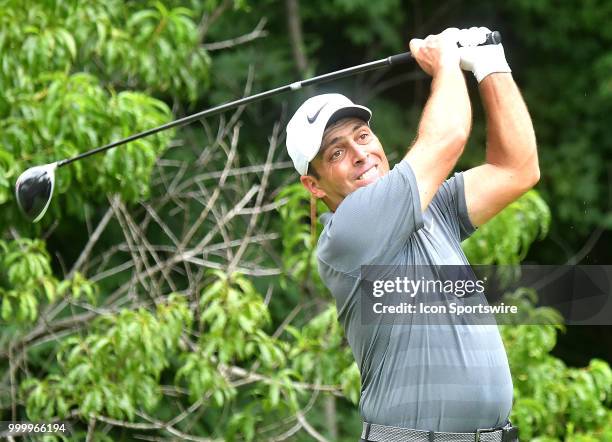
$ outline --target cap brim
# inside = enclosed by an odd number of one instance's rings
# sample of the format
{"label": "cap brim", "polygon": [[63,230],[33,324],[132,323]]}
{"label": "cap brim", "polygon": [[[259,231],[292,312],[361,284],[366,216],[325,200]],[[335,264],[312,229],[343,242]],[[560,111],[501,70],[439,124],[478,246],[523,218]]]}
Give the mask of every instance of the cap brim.
{"label": "cap brim", "polygon": [[371,112],[367,108],[360,106],[348,106],[337,110],[331,114],[328,120],[325,125],[325,129],[342,118],[352,117],[356,117],[361,119],[368,123],[371,118]]}

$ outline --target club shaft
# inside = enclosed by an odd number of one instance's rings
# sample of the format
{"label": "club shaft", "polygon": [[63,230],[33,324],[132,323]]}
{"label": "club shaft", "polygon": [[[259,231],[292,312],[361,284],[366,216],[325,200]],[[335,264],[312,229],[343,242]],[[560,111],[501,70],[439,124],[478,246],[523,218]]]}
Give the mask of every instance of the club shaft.
{"label": "club shaft", "polygon": [[[291,91],[295,91],[307,86],[315,85],[364,72],[390,66],[407,63],[413,60],[410,51],[385,58],[321,75],[289,84],[227,103],[178,119],[155,128],[150,129],[75,156],[71,158],[58,161],[56,167],[61,167],[74,162],[150,135],[169,129],[186,125],[194,121],[222,113],[234,108],[265,99],[275,95]],[[501,42],[501,36],[499,32],[495,31],[489,34],[484,44],[497,44]]]}
{"label": "club shaft", "polygon": [[[128,137],[80,154],[71,158],[62,160],[57,163],[57,167],[61,167],[71,163],[136,140],[169,129],[186,125],[194,121],[207,117],[213,116],[244,105],[265,99],[275,95],[291,91],[299,90],[303,87],[326,82],[367,71],[406,62],[410,59],[410,53],[398,54],[398,55],[348,68],[336,71],[293,83],[246,97],[227,103],[184,117],[154,128],[132,135]],[[403,57],[400,59],[396,57]]]}

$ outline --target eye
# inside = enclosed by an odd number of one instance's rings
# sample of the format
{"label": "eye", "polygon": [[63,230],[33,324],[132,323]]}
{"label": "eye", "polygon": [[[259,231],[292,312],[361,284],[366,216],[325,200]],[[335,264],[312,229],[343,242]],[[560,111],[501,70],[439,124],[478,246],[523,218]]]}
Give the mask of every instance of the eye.
{"label": "eye", "polygon": [[331,159],[332,161],[338,159],[341,155],[342,151],[339,149],[338,149],[334,151],[330,157],[330,161]]}
{"label": "eye", "polygon": [[369,136],[369,133],[367,132],[365,132],[361,134],[360,133],[359,138],[362,142],[363,141],[367,140]]}

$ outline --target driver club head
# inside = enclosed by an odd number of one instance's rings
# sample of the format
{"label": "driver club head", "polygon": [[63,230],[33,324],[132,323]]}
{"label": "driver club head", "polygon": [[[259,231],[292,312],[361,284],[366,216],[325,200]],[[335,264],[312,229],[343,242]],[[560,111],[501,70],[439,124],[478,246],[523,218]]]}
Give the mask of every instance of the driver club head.
{"label": "driver club head", "polygon": [[57,162],[45,165],[29,168],[20,175],[16,183],[16,196],[19,207],[26,218],[32,222],[37,222],[43,217],[48,208],[53,194],[55,178],[55,170],[57,167]]}

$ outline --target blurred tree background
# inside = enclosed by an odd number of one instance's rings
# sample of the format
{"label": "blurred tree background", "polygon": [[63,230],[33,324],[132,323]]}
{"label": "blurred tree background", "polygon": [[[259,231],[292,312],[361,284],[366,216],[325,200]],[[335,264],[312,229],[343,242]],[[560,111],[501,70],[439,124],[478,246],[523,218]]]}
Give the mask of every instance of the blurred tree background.
{"label": "blurred tree background", "polygon": [[[25,168],[54,161],[223,102],[315,75],[405,51],[410,38],[436,33],[449,26],[484,25],[502,32],[506,54],[531,112],[538,139],[542,178],[535,191],[530,192],[463,244],[472,263],[610,264],[612,240],[612,138],[608,121],[612,105],[612,3],[601,0],[564,2],[515,0],[504,2],[365,0],[166,0],[160,1],[0,0],[0,420],[69,420],[77,430],[71,440],[356,440],[359,434],[359,373],[337,322],[333,299],[318,278],[309,229],[308,200],[284,151],[284,127],[293,110],[309,95],[338,90],[375,111],[372,123],[392,162],[399,160],[412,139],[430,82],[415,66],[376,71],[258,103],[214,119],[151,137],[59,170],[55,196],[42,222],[31,226],[20,217],[13,194],[15,180]],[[515,386],[514,422],[521,428],[522,441],[612,441],[612,327],[502,326]],[[474,105],[474,129],[458,170],[477,164],[484,158],[484,120],[473,78],[468,78]],[[520,292],[509,296],[517,302],[530,303]]]}

